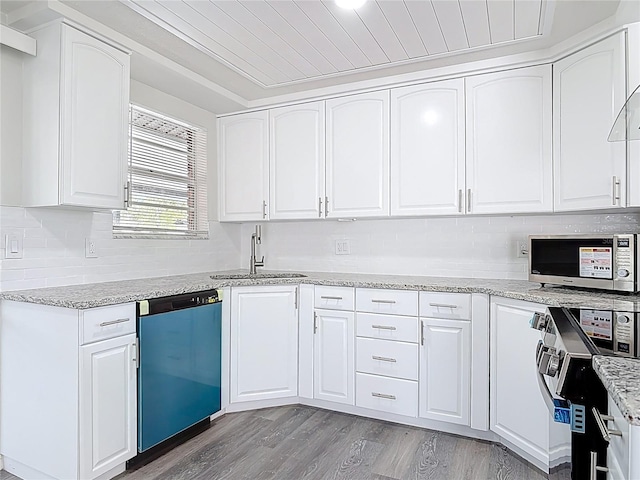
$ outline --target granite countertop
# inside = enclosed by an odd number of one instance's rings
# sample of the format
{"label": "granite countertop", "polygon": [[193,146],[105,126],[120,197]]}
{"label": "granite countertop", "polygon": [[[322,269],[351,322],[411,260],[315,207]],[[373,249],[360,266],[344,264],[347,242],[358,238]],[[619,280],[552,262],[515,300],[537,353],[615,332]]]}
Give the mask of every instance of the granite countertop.
{"label": "granite countertop", "polygon": [[[556,306],[604,309],[633,312],[640,312],[640,297],[636,295],[613,294],[605,292],[574,290],[567,287],[542,287],[537,283],[513,280],[365,274],[308,272],[261,271],[253,277],[241,269],[222,272],[207,272],[191,274],[46,288],[0,292],[1,299],[63,307],[83,309],[111,305],[230,286],[305,284],[446,292],[481,293]],[[300,274],[305,276],[291,278],[291,274]]]}
{"label": "granite countertop", "polygon": [[640,426],[640,359],[618,357],[597,355],[593,357],[593,365],[594,369],[623,415],[630,424]]}

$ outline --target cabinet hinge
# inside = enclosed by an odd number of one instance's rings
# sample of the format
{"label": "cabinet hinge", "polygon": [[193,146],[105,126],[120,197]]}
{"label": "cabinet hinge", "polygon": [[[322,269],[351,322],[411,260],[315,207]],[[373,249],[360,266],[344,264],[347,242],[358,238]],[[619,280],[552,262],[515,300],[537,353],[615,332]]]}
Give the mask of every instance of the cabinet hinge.
{"label": "cabinet hinge", "polygon": [[297,311],[298,307],[298,287],[296,287],[295,290],[294,301],[295,308]]}
{"label": "cabinet hinge", "polygon": [[318,313],[314,312],[313,329],[313,333],[316,334],[317,330],[317,314]]}

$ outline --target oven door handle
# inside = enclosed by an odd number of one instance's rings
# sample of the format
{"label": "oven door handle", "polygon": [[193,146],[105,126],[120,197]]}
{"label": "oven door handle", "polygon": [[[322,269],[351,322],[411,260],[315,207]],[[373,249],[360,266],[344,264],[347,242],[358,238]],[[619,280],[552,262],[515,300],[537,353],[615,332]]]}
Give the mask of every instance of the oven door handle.
{"label": "oven door handle", "polygon": [[555,412],[555,405],[553,400],[554,398],[550,391],[549,387],[544,378],[543,374],[537,372],[538,381],[542,395],[543,399],[545,402],[552,416]]}

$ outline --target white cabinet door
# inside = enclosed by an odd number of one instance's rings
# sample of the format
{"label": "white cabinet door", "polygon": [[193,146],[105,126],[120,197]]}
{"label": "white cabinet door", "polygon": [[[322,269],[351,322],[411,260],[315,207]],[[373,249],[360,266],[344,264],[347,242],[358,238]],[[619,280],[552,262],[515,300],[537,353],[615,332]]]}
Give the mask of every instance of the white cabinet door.
{"label": "white cabinet door", "polygon": [[238,402],[289,397],[297,395],[298,350],[298,317],[296,296],[297,286],[269,286],[267,287],[248,287],[232,288],[231,297],[231,361],[230,365],[231,403]]}
{"label": "white cabinet door", "polygon": [[[530,329],[529,322],[534,312],[544,312],[546,306],[498,297],[492,297],[491,302],[490,330],[491,334],[490,349],[490,420],[491,430],[530,456],[531,460],[549,466],[551,445],[561,451],[561,446],[570,442],[568,427],[560,430],[551,427],[553,420],[552,415],[544,401],[537,378],[538,374],[535,358],[537,344],[541,338],[539,330]],[[563,438],[559,440],[555,436],[559,434]]]}
{"label": "white cabinet door", "polygon": [[544,212],[552,210],[552,120],[551,67],[546,65],[468,77],[466,81],[466,163],[467,213],[501,213]]}
{"label": "white cabinet door", "polygon": [[126,179],[128,145],[129,71],[129,55],[69,26],[63,26],[63,59],[62,66],[63,92],[61,104],[62,152],[61,204],[120,209],[124,204],[124,186]]}
{"label": "white cabinet door", "polygon": [[325,206],[326,217],[359,217],[386,216],[389,212],[389,90],[331,99],[326,102],[326,120],[327,124],[326,139],[326,189],[329,204]]}
{"label": "white cabinet door", "polygon": [[79,414],[80,478],[87,479],[94,478],[123,463],[137,454],[136,351],[136,334],[129,334],[80,347]]}
{"label": "white cabinet door", "polygon": [[391,215],[425,215],[461,213],[463,205],[465,148],[464,139],[464,79],[455,80],[391,89]]}
{"label": "white cabinet door", "polygon": [[355,370],[354,361],[355,326],[354,313],[334,310],[316,310],[314,320],[315,339],[314,344],[314,398],[353,405],[355,400],[354,395]]}
{"label": "white cabinet door", "polygon": [[625,142],[608,142],[607,138],[614,121],[626,98],[625,83],[625,33],[619,33],[554,63],[554,150],[555,210],[559,211],[622,207],[626,206],[626,159]]}
{"label": "white cabinet door", "polygon": [[220,168],[219,182],[220,194],[220,221],[258,221],[267,219],[267,202],[269,181],[268,177],[269,165],[268,149],[269,114],[268,110],[220,118],[218,126],[218,141]]}
{"label": "white cabinet door", "polygon": [[469,425],[470,417],[471,323],[466,321],[444,319],[422,318],[423,344],[420,349],[419,413],[421,417],[426,418],[465,425]]}
{"label": "white cabinet door", "polygon": [[24,206],[44,206],[67,205],[103,209],[123,209],[128,157],[128,123],[130,68],[129,54],[71,26],[57,21],[31,33],[38,43],[38,55],[34,57],[26,56],[23,63],[23,142],[22,169],[23,173],[22,200]]}
{"label": "white cabinet door", "polygon": [[270,191],[269,213],[270,219],[299,219],[316,218],[324,216],[325,138],[324,101],[277,108],[270,110]]}

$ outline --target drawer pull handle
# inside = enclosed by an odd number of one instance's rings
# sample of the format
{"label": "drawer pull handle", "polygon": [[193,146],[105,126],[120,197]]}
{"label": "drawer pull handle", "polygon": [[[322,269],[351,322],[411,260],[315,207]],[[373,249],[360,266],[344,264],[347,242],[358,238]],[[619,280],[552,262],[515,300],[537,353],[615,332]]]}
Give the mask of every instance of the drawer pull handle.
{"label": "drawer pull handle", "polygon": [[386,357],[384,357],[373,355],[372,358],[373,360],[377,360],[382,361],[394,363],[398,361],[394,358]]}
{"label": "drawer pull handle", "polygon": [[376,299],[372,299],[371,301],[372,303],[387,304],[394,304],[397,302],[394,300],[386,300]]}
{"label": "drawer pull handle", "polygon": [[326,300],[336,300],[338,301],[343,300],[343,297],[339,296],[322,296],[319,298]]}
{"label": "drawer pull handle", "polygon": [[120,319],[108,321],[103,322],[98,325],[101,327],[109,326],[111,325],[128,322],[129,320],[129,318],[120,318]]}
{"label": "drawer pull handle", "polygon": [[458,305],[451,304],[435,303],[429,303],[429,306],[439,308],[448,308],[453,309],[458,308]]}
{"label": "drawer pull handle", "polygon": [[372,325],[371,327],[375,329],[391,330],[395,330],[398,329],[394,326],[380,325]]}
{"label": "drawer pull handle", "polygon": [[611,435],[618,436],[622,436],[622,432],[619,430],[610,430],[606,424],[607,421],[611,421],[615,418],[609,415],[602,415],[595,406],[594,408],[593,406],[592,411],[600,431],[603,438],[606,442],[611,442]]}
{"label": "drawer pull handle", "polygon": [[371,395],[374,397],[388,399],[392,400],[396,400],[396,396],[392,395],[374,392],[373,391]]}

